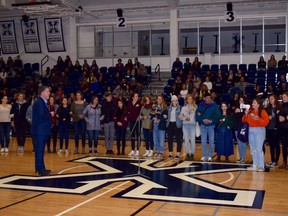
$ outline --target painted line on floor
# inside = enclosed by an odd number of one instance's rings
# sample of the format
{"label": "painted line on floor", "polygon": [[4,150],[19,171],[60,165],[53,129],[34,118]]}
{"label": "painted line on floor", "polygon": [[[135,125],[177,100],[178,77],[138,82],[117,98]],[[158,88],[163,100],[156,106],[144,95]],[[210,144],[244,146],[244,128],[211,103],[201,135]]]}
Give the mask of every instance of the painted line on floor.
{"label": "painted line on floor", "polygon": [[229,182],[233,180],[234,179],[234,175],[230,172],[227,173],[230,175],[230,178],[224,181],[219,183],[220,184],[224,184]]}
{"label": "painted line on floor", "polygon": [[87,200],[72,207],[54,216],[61,216],[79,207],[88,203],[93,200],[98,198],[114,190],[115,189],[116,189],[123,186],[124,185],[130,182],[131,181],[126,181],[121,184],[104,192],[93,197]]}
{"label": "painted line on floor", "polygon": [[81,165],[68,168],[65,169],[57,173],[60,174],[61,174],[65,172],[73,169],[82,167],[86,167],[88,165],[84,164],[86,165]]}
{"label": "painted line on floor", "polygon": [[131,215],[131,216],[135,216],[136,215],[142,211],[147,207],[153,203],[153,201],[150,201],[147,203],[139,209],[132,214]]}

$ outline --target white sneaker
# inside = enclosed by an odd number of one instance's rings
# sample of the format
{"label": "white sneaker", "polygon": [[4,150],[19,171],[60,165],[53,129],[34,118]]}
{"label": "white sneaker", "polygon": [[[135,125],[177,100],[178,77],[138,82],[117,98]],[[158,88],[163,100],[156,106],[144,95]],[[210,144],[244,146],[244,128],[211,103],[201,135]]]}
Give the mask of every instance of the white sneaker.
{"label": "white sneaker", "polygon": [[134,156],[135,154],[134,150],[133,150],[127,155],[130,156]]}
{"label": "white sneaker", "polygon": [[158,159],[161,159],[162,157],[162,153],[159,153],[158,155]]}
{"label": "white sneaker", "polygon": [[212,162],[212,158],[210,157],[208,157],[208,162]]}
{"label": "white sneaker", "polygon": [[153,157],[157,158],[158,157],[158,153],[155,153]]}
{"label": "white sneaker", "polygon": [[202,162],[206,162],[206,161],[205,157],[202,157],[201,160]]}
{"label": "white sneaker", "polygon": [[148,157],[152,157],[153,153],[153,150],[150,150],[148,154]]}
{"label": "white sneaker", "polygon": [[146,150],[145,155],[144,153],[143,157],[147,157],[149,153],[149,150]]}
{"label": "white sneaker", "polygon": [[69,152],[67,148],[65,151],[65,156],[68,156],[69,154]]}
{"label": "white sneaker", "polygon": [[7,153],[9,152],[8,148],[6,147],[4,151]]}
{"label": "white sneaker", "polygon": [[136,150],[135,156],[139,156],[139,152],[140,151]]}
{"label": "white sneaker", "polygon": [[247,171],[257,171],[257,166],[255,165],[251,165],[253,166],[247,167]]}
{"label": "white sneaker", "polygon": [[58,154],[62,154],[62,150],[61,148],[58,152]]}
{"label": "white sneaker", "polygon": [[1,148],[1,152],[4,152],[5,151],[4,148]]}
{"label": "white sneaker", "polygon": [[258,167],[257,170],[259,172],[264,172],[266,170],[262,167]]}

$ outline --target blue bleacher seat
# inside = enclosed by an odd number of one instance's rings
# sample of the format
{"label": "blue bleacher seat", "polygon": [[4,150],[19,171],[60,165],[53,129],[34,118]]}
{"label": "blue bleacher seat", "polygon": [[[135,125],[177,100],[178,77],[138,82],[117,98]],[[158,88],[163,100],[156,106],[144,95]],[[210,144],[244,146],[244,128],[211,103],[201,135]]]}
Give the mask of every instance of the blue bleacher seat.
{"label": "blue bleacher seat", "polygon": [[35,72],[39,72],[40,70],[40,64],[38,63],[33,63],[32,66],[32,71]]}
{"label": "blue bleacher seat", "polygon": [[205,71],[206,72],[210,70],[210,65],[205,64],[203,65],[202,66],[202,71]]}
{"label": "blue bleacher seat", "polygon": [[239,64],[239,68],[241,71],[246,73],[247,71],[247,65],[245,64]]}
{"label": "blue bleacher seat", "polygon": [[100,70],[100,72],[105,73],[106,75],[107,71],[107,67],[101,67]]}
{"label": "blue bleacher seat", "polygon": [[175,82],[175,79],[174,78],[170,78],[168,81],[168,85],[172,86]]}
{"label": "blue bleacher seat", "polygon": [[234,73],[237,72],[237,64],[230,64],[229,66],[229,70],[233,70]]}
{"label": "blue bleacher seat", "polygon": [[164,88],[164,93],[169,94],[171,87],[172,86],[166,85]]}
{"label": "blue bleacher seat", "polygon": [[249,64],[248,66],[248,70],[255,71],[256,71],[256,64]]}
{"label": "blue bleacher seat", "polygon": [[221,64],[220,67],[221,70],[227,73],[228,71],[228,65],[226,64]]}
{"label": "blue bleacher seat", "polygon": [[217,72],[219,69],[219,65],[218,64],[215,64],[211,65],[211,71],[213,72]]}

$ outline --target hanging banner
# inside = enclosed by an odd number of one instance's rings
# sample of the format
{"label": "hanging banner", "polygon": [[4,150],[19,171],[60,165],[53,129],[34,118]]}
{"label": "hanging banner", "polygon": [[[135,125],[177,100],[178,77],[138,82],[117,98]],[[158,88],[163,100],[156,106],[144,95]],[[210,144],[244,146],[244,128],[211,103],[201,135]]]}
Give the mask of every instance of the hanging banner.
{"label": "hanging banner", "polygon": [[44,21],[45,28],[46,40],[48,52],[62,52],[66,51],[65,48],[63,33],[62,24],[62,19],[60,18],[45,18]]}
{"label": "hanging banner", "polygon": [[18,54],[18,47],[16,37],[15,25],[14,21],[0,21],[0,27],[1,39],[1,43],[2,53],[5,54]]}
{"label": "hanging banner", "polygon": [[39,32],[37,19],[29,19],[28,22],[24,22],[22,19],[21,24],[22,32],[24,48],[26,53],[41,53],[41,48],[39,36]]}

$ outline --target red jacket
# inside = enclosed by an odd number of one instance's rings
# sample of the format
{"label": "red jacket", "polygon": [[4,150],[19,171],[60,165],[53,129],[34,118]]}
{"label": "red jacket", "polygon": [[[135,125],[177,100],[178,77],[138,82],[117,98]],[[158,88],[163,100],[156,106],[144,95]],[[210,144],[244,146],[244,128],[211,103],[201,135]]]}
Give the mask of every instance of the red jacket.
{"label": "red jacket", "polygon": [[119,119],[117,117],[117,113],[119,108],[117,108],[114,113],[113,118],[114,123],[115,127],[119,125],[116,123],[121,122],[122,124],[121,128],[122,126],[122,128],[126,128],[128,124],[127,116],[127,112],[125,111],[122,113]]}
{"label": "red jacket", "polygon": [[128,106],[127,104],[128,117],[128,121],[137,121],[137,119],[140,113],[142,106],[140,102],[141,101],[137,101],[133,106],[132,101],[129,101]]}
{"label": "red jacket", "polygon": [[260,116],[258,120],[256,120],[253,118],[253,114],[255,116],[259,114],[254,111],[255,110],[251,110],[248,114],[249,115],[243,115],[242,120],[243,123],[249,123],[247,124],[251,127],[266,127],[268,125],[269,121],[269,117],[266,111],[264,110],[262,110],[261,115],[261,119]]}

